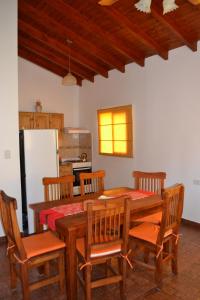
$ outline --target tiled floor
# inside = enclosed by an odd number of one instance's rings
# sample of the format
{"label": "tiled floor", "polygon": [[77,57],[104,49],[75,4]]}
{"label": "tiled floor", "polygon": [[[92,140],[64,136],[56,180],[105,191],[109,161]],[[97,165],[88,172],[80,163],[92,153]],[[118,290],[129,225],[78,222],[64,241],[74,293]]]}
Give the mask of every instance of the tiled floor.
{"label": "tiled floor", "polygon": [[[145,271],[138,267],[134,273],[131,269],[129,272],[127,282],[127,290],[128,296],[127,300],[140,300],[144,299],[151,300],[200,300],[200,230],[184,225],[181,228],[182,237],[180,241],[179,254],[179,272],[178,276],[174,276],[171,272],[170,265],[165,267],[163,289],[159,292],[154,290],[154,280],[153,273]],[[6,248],[5,246],[0,246],[0,300],[22,300],[20,285],[19,283],[16,290],[12,292],[9,287],[9,275],[8,262],[5,256]],[[67,299],[65,295],[59,297],[59,292],[58,287],[54,285],[54,286],[45,287],[33,292],[31,296],[31,300],[62,300]],[[100,288],[93,291],[93,300],[110,300],[112,299],[119,300],[119,289],[117,285]],[[78,298],[80,300],[84,300],[84,295],[82,290],[80,287]]]}

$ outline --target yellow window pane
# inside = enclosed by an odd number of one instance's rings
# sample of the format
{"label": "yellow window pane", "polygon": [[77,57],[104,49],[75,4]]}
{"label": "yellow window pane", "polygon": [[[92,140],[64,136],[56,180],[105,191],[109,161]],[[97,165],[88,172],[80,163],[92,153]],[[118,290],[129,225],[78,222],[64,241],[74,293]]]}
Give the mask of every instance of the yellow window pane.
{"label": "yellow window pane", "polygon": [[98,117],[98,124],[99,138],[98,136],[99,144],[99,150],[100,154],[115,156],[128,157],[132,157],[132,149],[133,151],[132,143],[132,108],[131,104],[126,106],[122,106],[102,109],[97,111]]}
{"label": "yellow window pane", "polygon": [[114,140],[123,140],[121,141],[127,140],[126,124],[121,124],[119,125],[114,125],[113,128],[113,134]]}
{"label": "yellow window pane", "polygon": [[103,140],[112,140],[112,125],[109,125],[105,126],[100,126],[100,139]]}
{"label": "yellow window pane", "polygon": [[111,112],[108,112],[104,113],[100,113],[100,114],[99,121],[100,119],[99,125],[105,125],[112,124],[112,114]]}
{"label": "yellow window pane", "polygon": [[100,151],[101,153],[105,153],[112,154],[113,152],[113,145],[112,141],[100,141]]}
{"label": "yellow window pane", "polygon": [[113,124],[119,124],[126,123],[126,113],[124,112],[120,112],[118,113],[114,113],[113,116]]}
{"label": "yellow window pane", "polygon": [[125,141],[115,141],[114,144],[114,151],[115,153],[126,154],[127,152],[127,142]]}

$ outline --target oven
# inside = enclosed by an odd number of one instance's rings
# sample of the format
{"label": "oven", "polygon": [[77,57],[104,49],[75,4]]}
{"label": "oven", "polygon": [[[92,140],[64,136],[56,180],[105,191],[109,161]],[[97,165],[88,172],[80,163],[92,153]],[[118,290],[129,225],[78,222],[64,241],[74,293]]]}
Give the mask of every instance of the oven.
{"label": "oven", "polygon": [[74,162],[76,163],[72,163],[72,168],[75,179],[73,186],[73,191],[74,195],[80,195],[80,179],[79,174],[84,172],[88,173],[92,172],[92,167],[91,162]]}

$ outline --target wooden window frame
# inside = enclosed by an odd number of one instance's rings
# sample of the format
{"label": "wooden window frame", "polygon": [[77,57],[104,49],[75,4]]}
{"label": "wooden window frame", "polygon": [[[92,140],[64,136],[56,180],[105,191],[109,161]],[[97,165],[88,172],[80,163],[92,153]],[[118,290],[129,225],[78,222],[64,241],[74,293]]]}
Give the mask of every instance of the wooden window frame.
{"label": "wooden window frame", "polygon": [[[132,109],[132,105],[128,105],[124,106],[114,107],[103,109],[101,109],[97,110],[98,126],[98,132],[99,154],[101,155],[123,157],[133,157],[133,126]],[[103,113],[107,113],[107,112],[113,114],[117,112],[122,112],[126,114],[126,118],[127,122],[125,123],[126,125],[126,129],[127,141],[126,139],[127,152],[125,153],[114,152],[112,153],[102,153],[101,150],[101,141],[100,139],[101,135],[100,115]],[[113,138],[112,140],[113,144],[115,140]],[[114,126],[114,124],[112,124],[112,129]]]}

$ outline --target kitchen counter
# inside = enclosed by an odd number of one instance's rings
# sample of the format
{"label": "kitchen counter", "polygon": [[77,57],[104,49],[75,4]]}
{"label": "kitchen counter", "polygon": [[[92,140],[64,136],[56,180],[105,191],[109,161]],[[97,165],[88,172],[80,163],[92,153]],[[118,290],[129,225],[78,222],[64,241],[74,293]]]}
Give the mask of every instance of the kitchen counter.
{"label": "kitchen counter", "polygon": [[73,174],[72,167],[72,163],[70,162],[60,162],[59,165],[59,176],[73,175],[71,174]]}
{"label": "kitchen counter", "polygon": [[72,162],[59,162],[59,166],[65,166],[68,165],[66,166],[72,165]]}

